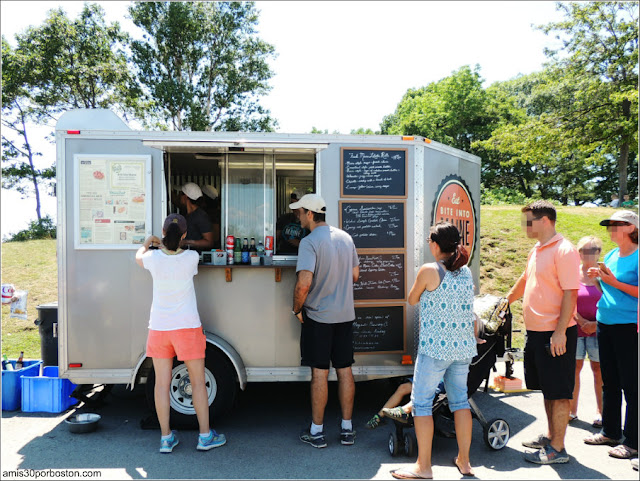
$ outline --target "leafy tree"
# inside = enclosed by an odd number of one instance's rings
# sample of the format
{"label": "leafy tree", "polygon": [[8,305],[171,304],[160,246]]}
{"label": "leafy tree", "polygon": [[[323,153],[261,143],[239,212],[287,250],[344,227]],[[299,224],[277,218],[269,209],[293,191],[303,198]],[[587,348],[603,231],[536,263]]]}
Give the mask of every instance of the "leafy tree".
{"label": "leafy tree", "polygon": [[583,152],[616,155],[618,159],[618,174],[620,199],[627,192],[629,157],[638,155],[638,2],[582,2],[577,3],[557,3],[556,8],[564,12],[566,19],[537,27],[548,34],[554,32],[563,45],[558,49],[549,49],[545,51],[551,60],[550,67],[556,76],[576,86],[574,101],[558,106],[557,112],[549,117],[549,122],[566,132],[565,139],[574,141]]}
{"label": "leafy tree", "polygon": [[472,151],[471,143],[475,140],[487,138],[491,134],[490,119],[486,113],[487,95],[482,85],[483,80],[480,76],[480,67],[476,66],[474,70],[467,66],[463,66],[449,76],[420,88],[408,90],[392,115],[386,116],[381,125],[381,134],[412,135],[419,135],[467,151]]}
{"label": "leafy tree", "polygon": [[73,108],[111,108],[125,112],[138,106],[136,91],[131,89],[131,78],[124,49],[128,39],[116,22],[107,26],[102,8],[95,4],[85,4],[77,19],[71,21],[62,8],[50,10],[42,25],[30,28],[15,37],[17,46],[13,49],[6,39],[2,37],[2,124],[4,128],[2,136],[3,187],[16,189],[25,196],[31,193],[30,184],[35,194],[37,218],[41,221],[39,184],[44,181],[52,182],[55,177],[55,164],[53,159],[48,163],[51,167],[38,170],[33,160],[42,154],[34,151],[28,129],[35,124],[45,125],[54,122],[60,113]]}
{"label": "leafy tree", "polygon": [[159,126],[176,130],[272,131],[275,123],[268,111],[259,105],[258,99],[270,89],[268,81],[273,75],[266,60],[274,54],[274,47],[258,38],[255,31],[258,20],[258,13],[253,2],[136,2],[129,9],[133,22],[144,31],[144,40],[132,42],[133,61],[137,68],[137,78],[150,105],[151,112]]}
{"label": "leafy tree", "polygon": [[354,129],[350,130],[350,135],[380,135],[381,131],[374,131],[369,128],[365,128],[367,129],[360,127],[362,128]]}
{"label": "leafy tree", "polygon": [[13,49],[3,36],[2,41],[2,82],[3,86],[2,95],[2,187],[16,190],[25,198],[29,193],[32,186],[36,201],[36,212],[38,221],[42,221],[39,184],[45,179],[51,179],[55,177],[55,168],[38,169],[35,165],[35,158],[42,154],[35,151],[29,137],[27,126],[32,114],[32,109],[28,100],[29,93],[24,84],[28,72],[24,67],[24,60],[22,54]]}

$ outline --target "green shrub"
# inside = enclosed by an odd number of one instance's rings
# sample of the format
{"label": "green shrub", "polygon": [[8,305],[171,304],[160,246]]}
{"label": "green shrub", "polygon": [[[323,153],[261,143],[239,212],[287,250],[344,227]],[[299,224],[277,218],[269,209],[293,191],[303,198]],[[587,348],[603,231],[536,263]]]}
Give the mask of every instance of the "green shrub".
{"label": "green shrub", "polygon": [[56,239],[56,226],[52,219],[48,216],[46,216],[39,220],[31,221],[28,228],[10,236],[7,242],[25,241],[29,240],[46,239]]}

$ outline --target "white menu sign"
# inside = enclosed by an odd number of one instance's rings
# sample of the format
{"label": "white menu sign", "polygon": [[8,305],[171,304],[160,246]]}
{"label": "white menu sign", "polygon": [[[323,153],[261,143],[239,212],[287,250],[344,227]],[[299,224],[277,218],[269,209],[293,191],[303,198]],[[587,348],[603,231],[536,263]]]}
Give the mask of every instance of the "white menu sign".
{"label": "white menu sign", "polygon": [[151,186],[150,181],[150,156],[130,155],[74,155],[78,185],[76,203],[77,234],[76,247],[101,246],[129,246],[142,244],[150,228],[150,216],[151,212],[150,199]]}

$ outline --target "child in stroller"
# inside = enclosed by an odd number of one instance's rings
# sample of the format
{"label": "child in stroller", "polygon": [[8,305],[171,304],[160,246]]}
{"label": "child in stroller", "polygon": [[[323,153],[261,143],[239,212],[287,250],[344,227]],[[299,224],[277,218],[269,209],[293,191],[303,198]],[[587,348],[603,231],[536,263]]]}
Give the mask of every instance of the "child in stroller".
{"label": "child in stroller", "polygon": [[[498,357],[503,357],[506,351],[511,351],[511,327],[512,318],[508,304],[494,296],[486,296],[479,301],[477,299],[473,310],[483,312],[475,318],[478,328],[477,337],[485,342],[479,342],[477,347],[478,353],[470,365],[467,383],[469,400],[472,416],[477,419],[483,427],[484,442],[493,450],[499,450],[505,447],[510,437],[509,424],[503,419],[497,418],[487,421],[475,402],[470,398],[485,380],[485,392],[487,391],[491,368],[495,371],[495,364]],[[389,436],[389,452],[393,456],[403,453],[409,457],[416,454],[417,443],[415,434],[404,431],[413,426],[410,403],[408,405],[382,409],[383,414],[394,421],[395,429]],[[441,381],[434,399],[433,411],[434,421],[438,418],[452,422],[453,415],[449,409],[444,383]],[[455,432],[438,429],[439,423],[436,423],[436,433],[445,437],[455,437]],[[477,308],[494,299],[498,299],[494,306],[486,312]],[[506,377],[511,377],[513,372],[511,361],[506,361]]]}

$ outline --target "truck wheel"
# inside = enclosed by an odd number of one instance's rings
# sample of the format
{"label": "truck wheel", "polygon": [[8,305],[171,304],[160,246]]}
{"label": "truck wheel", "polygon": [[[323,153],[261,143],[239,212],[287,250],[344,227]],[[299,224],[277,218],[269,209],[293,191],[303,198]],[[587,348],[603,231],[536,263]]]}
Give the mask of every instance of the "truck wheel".
{"label": "truck wheel", "polygon": [[[237,390],[235,379],[235,372],[228,358],[216,348],[208,347],[206,351],[205,366],[205,382],[207,390],[210,420],[214,420],[229,412],[233,405]],[[175,359],[170,385],[170,396],[171,420],[179,423],[183,421],[196,421],[196,415],[192,400],[192,389],[186,364]],[[155,412],[155,371],[152,367],[146,385],[146,396],[149,407]]]}

